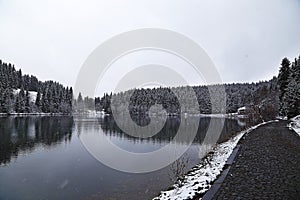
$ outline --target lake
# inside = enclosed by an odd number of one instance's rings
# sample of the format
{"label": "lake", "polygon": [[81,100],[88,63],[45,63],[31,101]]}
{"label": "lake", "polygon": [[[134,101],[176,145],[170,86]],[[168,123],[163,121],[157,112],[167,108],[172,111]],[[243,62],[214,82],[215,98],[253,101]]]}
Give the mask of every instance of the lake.
{"label": "lake", "polygon": [[[161,190],[165,190],[173,184],[177,177],[184,174],[199,162],[201,153],[200,148],[210,121],[218,122],[224,120],[224,127],[219,142],[226,140],[245,128],[249,123],[235,119],[228,119],[204,117],[192,119],[187,121],[174,117],[168,118],[161,131],[153,137],[145,138],[138,138],[130,136],[122,132],[110,116],[102,118],[66,117],[0,117],[0,199],[88,199],[129,199],[133,200],[150,199],[158,195]],[[184,126],[187,133],[199,125],[196,136],[191,145],[182,157],[175,162],[157,171],[140,174],[121,172],[104,165],[92,156],[84,146],[80,138],[86,135],[104,135],[114,144],[125,150],[138,153],[154,151],[169,143],[176,133],[180,124]],[[148,124],[147,120],[138,120],[141,125]],[[187,145],[184,139],[176,145]],[[111,153],[103,150],[107,155]]]}

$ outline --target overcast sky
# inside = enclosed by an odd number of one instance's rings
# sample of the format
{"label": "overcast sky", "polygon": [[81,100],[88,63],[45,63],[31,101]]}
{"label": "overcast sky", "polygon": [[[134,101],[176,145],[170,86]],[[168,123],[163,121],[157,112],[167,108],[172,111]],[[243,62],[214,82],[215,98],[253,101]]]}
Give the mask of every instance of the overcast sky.
{"label": "overcast sky", "polygon": [[23,72],[36,75],[41,80],[53,79],[66,85],[73,86],[81,66],[90,53],[103,42],[117,34],[139,28],[162,28],[172,30],[184,34],[198,43],[208,54],[212,58],[220,73],[224,82],[244,82],[270,79],[273,75],[277,75],[278,69],[281,59],[285,56],[292,59],[300,54],[300,0],[294,0],[106,0],[26,0],[0,0],[0,58],[5,62],[11,62],[18,68],[22,68]]}

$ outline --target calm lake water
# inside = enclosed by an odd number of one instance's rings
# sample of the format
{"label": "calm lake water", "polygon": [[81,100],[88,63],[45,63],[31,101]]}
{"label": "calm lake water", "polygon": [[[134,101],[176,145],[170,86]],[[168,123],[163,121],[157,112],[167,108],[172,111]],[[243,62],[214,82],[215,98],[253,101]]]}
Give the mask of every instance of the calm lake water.
{"label": "calm lake water", "polygon": [[[188,122],[175,118],[168,118],[162,130],[156,135],[150,138],[140,139],[127,135],[120,130],[112,118],[106,117],[102,119],[62,117],[1,117],[0,122],[0,199],[84,199],[150,199],[158,195],[160,191],[166,189],[173,184],[177,176],[185,173],[199,162],[199,150],[209,124],[211,120],[217,123],[224,119],[220,118],[200,118],[199,125],[196,118]],[[185,126],[187,132],[199,126],[195,140],[184,155],[176,162],[160,170],[154,172],[139,174],[125,173],[110,168],[95,159],[86,149],[79,138],[86,134],[103,134],[112,142],[122,148],[134,152],[149,152],[160,148],[167,144],[173,138],[177,131],[180,123]],[[219,142],[226,140],[246,127],[246,123],[235,119],[225,119],[225,124]],[[187,145],[184,140],[177,145]],[[145,123],[140,120],[140,124]]]}

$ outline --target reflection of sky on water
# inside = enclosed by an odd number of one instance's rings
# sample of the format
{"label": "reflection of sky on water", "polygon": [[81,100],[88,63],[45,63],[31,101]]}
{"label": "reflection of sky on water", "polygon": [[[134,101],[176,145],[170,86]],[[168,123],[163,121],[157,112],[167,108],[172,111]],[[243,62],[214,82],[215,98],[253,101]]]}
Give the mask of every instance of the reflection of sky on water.
{"label": "reflection of sky on water", "polygon": [[[82,134],[96,134],[101,131],[112,142],[121,148],[137,152],[147,152],[155,150],[167,144],[174,136],[178,127],[178,119],[174,118],[168,120],[163,130],[158,134],[150,138],[142,139],[131,137],[121,132],[115,124],[113,120],[109,118],[101,119],[75,119],[68,117],[31,117],[21,118],[16,117],[12,118],[0,118],[0,161],[2,164],[0,168],[0,199],[30,199],[34,198],[47,199],[97,198],[140,199],[140,197],[148,198],[156,196],[160,190],[168,188],[179,174],[177,173],[183,173],[190,169],[199,162],[199,145],[203,137],[202,133],[210,119],[201,119],[199,124],[200,128],[193,144],[178,162],[188,162],[183,170],[174,169],[175,164],[154,172],[143,174],[130,174],[116,171],[104,165],[93,158],[83,146],[78,137]],[[225,123],[223,138],[226,138],[241,129],[237,121],[227,119]],[[186,124],[187,129],[195,127],[190,121],[190,124]],[[178,141],[180,145],[185,145],[185,141]]]}

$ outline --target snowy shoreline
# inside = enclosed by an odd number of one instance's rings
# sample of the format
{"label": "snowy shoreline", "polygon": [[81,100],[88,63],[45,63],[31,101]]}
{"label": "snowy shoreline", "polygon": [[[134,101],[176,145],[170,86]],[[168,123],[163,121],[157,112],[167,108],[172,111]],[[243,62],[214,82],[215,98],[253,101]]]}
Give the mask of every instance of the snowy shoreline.
{"label": "snowy shoreline", "polygon": [[[100,112],[89,110],[87,112],[83,113],[39,113],[0,113],[0,117],[15,116],[83,116],[85,115],[89,117],[93,117],[97,118],[111,115],[103,112]],[[246,118],[246,116],[244,115],[240,115],[236,113],[227,113],[225,114],[187,114],[183,116],[188,117],[204,117],[223,118]],[[168,117],[179,117],[179,115],[168,115]],[[158,115],[154,115],[152,116],[156,116]]]}
{"label": "snowy shoreline", "polygon": [[24,116],[22,117],[31,116],[71,116],[71,114],[59,113],[0,113],[0,117],[16,116]]}
{"label": "snowy shoreline", "polygon": [[199,164],[194,167],[184,176],[183,180],[180,180],[175,183],[170,190],[162,191],[160,195],[152,200],[177,200],[191,199],[197,195],[201,195],[209,190],[213,183],[222,172],[227,160],[230,156],[239,141],[245,134],[249,133],[260,126],[272,122],[279,120],[271,120],[273,121],[264,122],[249,128],[239,133],[234,137],[227,141],[223,143],[219,144],[208,153],[206,157],[203,158]]}

